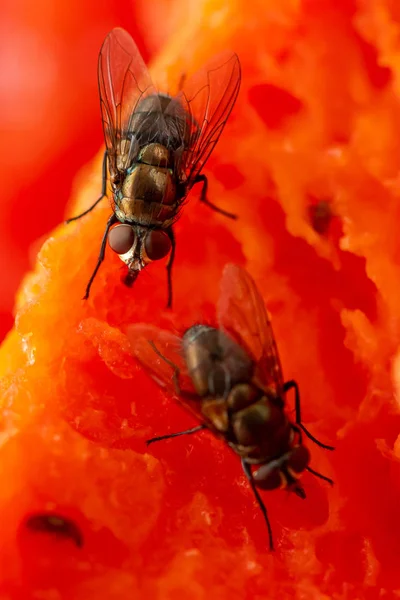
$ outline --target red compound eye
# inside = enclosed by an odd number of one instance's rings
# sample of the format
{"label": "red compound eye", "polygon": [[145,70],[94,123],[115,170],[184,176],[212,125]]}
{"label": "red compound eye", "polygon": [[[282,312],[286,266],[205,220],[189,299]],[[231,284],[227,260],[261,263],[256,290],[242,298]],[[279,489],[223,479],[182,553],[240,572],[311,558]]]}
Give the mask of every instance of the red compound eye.
{"label": "red compound eye", "polygon": [[144,243],[144,249],[146,256],[149,260],[158,260],[165,257],[170,251],[172,246],[171,241],[168,235],[164,231],[154,230],[149,232],[146,236]]}
{"label": "red compound eye", "polygon": [[258,488],[265,490],[271,490],[276,489],[281,487],[283,482],[282,478],[280,474],[280,469],[276,465],[276,461],[271,461],[271,463],[264,464],[255,472],[253,476]]}
{"label": "red compound eye", "polygon": [[135,241],[135,234],[133,229],[131,225],[125,224],[121,224],[116,226],[109,232],[108,237],[108,243],[112,250],[118,254],[124,254],[129,251],[132,247]]}
{"label": "red compound eye", "polygon": [[308,465],[310,461],[310,454],[309,449],[301,445],[294,448],[293,449],[287,462],[287,466],[293,473],[298,474],[305,470]]}

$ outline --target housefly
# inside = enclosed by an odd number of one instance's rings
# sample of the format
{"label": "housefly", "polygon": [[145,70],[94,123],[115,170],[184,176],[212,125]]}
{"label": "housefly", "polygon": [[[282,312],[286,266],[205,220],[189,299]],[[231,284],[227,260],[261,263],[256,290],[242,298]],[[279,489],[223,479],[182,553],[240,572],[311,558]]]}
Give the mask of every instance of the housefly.
{"label": "housefly", "polygon": [[[303,441],[303,434],[322,448],[329,450],[335,449],[318,441],[302,424],[299,387],[293,379],[285,383],[270,320],[262,298],[252,278],[241,268],[235,265],[227,265],[223,273],[218,310],[218,328],[200,324],[192,326],[180,337],[150,325],[137,324],[130,327],[128,333],[134,355],[157,382],[171,392],[202,423],[193,429],[150,439],[149,443],[207,429],[227,443],[241,459],[242,466],[268,527],[270,549],[273,550],[273,538],[267,511],[259,491],[286,488],[304,499],[306,494],[298,479],[305,470],[332,484],[332,480],[309,467],[310,453]],[[294,423],[286,413],[286,394],[294,389],[295,407]]]}
{"label": "housefly", "polygon": [[91,207],[66,222],[79,219],[90,212],[107,194],[107,178],[111,185],[113,211],[107,222],[97,263],[86,288],[85,299],[89,297],[91,286],[105,255],[107,240],[112,250],[118,254],[129,270],[125,283],[132,285],[143,268],[151,262],[169,256],[167,266],[168,288],[168,307],[172,306],[172,269],[175,253],[173,225],[180,215],[183,203],[194,184],[202,183],[201,200],[215,210],[231,218],[236,216],[213,205],[207,198],[207,178],[201,172],[221,134],[238,95],[241,77],[239,60],[236,54],[228,54],[217,57],[194,76],[182,79],[181,89],[176,96],[159,93],[153,84],[150,75],[134,41],[124,29],[116,28],[107,35],[100,51],[98,65],[98,76],[101,110],[106,148],[103,161],[101,195]]}

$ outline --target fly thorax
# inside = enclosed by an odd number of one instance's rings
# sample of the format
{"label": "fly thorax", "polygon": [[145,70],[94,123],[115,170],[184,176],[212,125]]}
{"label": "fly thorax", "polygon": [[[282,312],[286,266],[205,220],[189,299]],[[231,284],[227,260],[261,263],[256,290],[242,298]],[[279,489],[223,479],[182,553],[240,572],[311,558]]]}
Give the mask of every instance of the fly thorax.
{"label": "fly thorax", "polygon": [[210,335],[211,337],[215,329],[201,325],[196,325],[187,330],[183,336],[182,341],[183,353],[187,367],[197,393],[200,396],[210,395],[209,386],[209,375],[210,371],[213,367],[210,350],[207,343]]}
{"label": "fly thorax", "polygon": [[139,145],[137,139],[132,135],[129,137],[125,137],[120,139],[119,144],[119,150],[116,155],[116,166],[118,171],[121,175],[125,173],[131,166],[134,162],[137,155],[139,149]]}
{"label": "fly thorax", "polygon": [[230,373],[223,362],[215,361],[209,371],[208,378],[208,389],[210,394],[214,396],[226,399],[228,397],[231,387],[231,378]]}
{"label": "fly thorax", "polygon": [[231,376],[224,363],[213,357],[204,346],[193,343],[186,348],[185,357],[191,377],[197,393],[201,396],[210,396],[224,399],[225,402],[231,388]]}
{"label": "fly thorax", "polygon": [[232,387],[238,383],[250,380],[253,369],[252,360],[240,346],[220,330],[204,325],[196,325],[187,330],[183,336],[183,353],[191,376],[197,391],[202,396],[207,394],[227,398]]}
{"label": "fly thorax", "polygon": [[121,223],[125,223],[126,219],[126,214],[125,210],[124,199],[120,199],[119,200],[117,196],[115,196],[115,206],[114,211],[117,218]]}

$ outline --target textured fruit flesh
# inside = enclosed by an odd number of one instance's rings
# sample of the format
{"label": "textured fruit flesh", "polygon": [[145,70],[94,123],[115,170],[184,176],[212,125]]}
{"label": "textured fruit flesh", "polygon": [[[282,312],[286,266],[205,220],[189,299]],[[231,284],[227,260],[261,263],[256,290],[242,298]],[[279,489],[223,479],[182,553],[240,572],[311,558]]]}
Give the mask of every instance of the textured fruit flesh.
{"label": "textured fruit flesh", "polygon": [[[121,284],[125,266],[110,250],[85,303],[81,299],[98,255],[101,236],[111,209],[107,202],[79,222],[58,228],[44,244],[18,295],[16,326],[1,348],[0,589],[5,598],[143,599],[364,598],[390,597],[400,586],[398,571],[400,481],[399,409],[396,399],[400,390],[400,307],[399,176],[400,140],[399,63],[395,31],[400,18],[394,2],[379,0],[356,7],[356,2],[272,0],[249,3],[241,0],[197,4],[154,63],[152,72],[163,90],[174,90],[183,72],[193,72],[217,51],[232,47],[242,59],[243,81],[239,100],[206,169],[211,201],[239,216],[233,222],[201,205],[195,188],[176,226],[177,246],[173,312],[165,309],[167,294],[164,260],[147,267],[131,289]],[[302,480],[308,497],[304,500],[281,491],[263,494],[274,530],[276,553],[268,553],[266,527],[241,470],[238,457],[206,431],[146,448],[145,439],[194,426],[192,418],[148,378],[131,356],[125,329],[129,323],[145,321],[180,333],[195,322],[213,321],[222,268],[227,261],[245,266],[257,282],[269,307],[286,379],[296,378],[301,390],[304,422],[317,438],[338,447],[330,454],[310,444],[311,466],[335,480],[333,490],[307,473]],[[82,533],[82,549],[70,539],[27,527],[29,515],[48,512],[72,520]],[[69,207],[69,215],[89,206],[101,187],[101,155]]]}

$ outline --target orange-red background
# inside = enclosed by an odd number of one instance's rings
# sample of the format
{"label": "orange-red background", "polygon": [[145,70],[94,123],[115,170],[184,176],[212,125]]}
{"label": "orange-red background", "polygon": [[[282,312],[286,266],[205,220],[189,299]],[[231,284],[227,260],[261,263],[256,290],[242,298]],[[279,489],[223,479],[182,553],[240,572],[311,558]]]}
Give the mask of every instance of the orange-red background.
{"label": "orange-red background", "polygon": [[[224,208],[236,209],[241,219],[235,225],[191,203],[177,225],[178,249],[174,314],[159,311],[165,300],[165,269],[156,265],[137,284],[135,299],[146,288],[152,303],[132,302],[132,293],[119,283],[119,258],[108,253],[89,303],[67,302],[71,285],[83,290],[94,263],[108,210],[106,205],[75,226],[60,228],[21,294],[18,328],[2,348],[4,432],[1,461],[2,583],[21,597],[58,594],[65,599],[110,597],[105,581],[116,586],[114,598],[175,596],[178,583],[182,597],[245,598],[398,598],[398,572],[400,444],[399,387],[400,292],[399,189],[399,15],[397,0],[253,0],[205,0],[204,7],[195,0],[159,0],[133,6],[86,3],[83,7],[74,0],[66,5],[9,5],[1,20],[2,61],[2,101],[3,265],[12,274],[1,277],[6,329],[15,286],[27,265],[28,245],[62,219],[66,200],[79,170],[98,150],[102,141],[96,84],[96,58],[104,34],[118,23],[133,33],[147,60],[167,38],[175,45],[159,64],[162,74],[175,59],[173,82],[186,59],[193,68],[186,40],[198,35],[197,61],[231,42],[242,59],[244,77],[239,101],[208,167],[211,187]],[[331,456],[313,449],[313,466],[335,479],[333,490],[306,476],[307,502],[271,493],[267,500],[281,554],[273,557],[265,552],[265,528],[234,456],[212,436],[162,445],[145,455],[146,437],[185,428],[186,413],[152,383],[131,359],[122,330],[126,324],[137,321],[194,323],[199,303],[215,304],[217,279],[226,260],[246,262],[270,307],[286,377],[298,379],[304,400],[303,418],[317,436],[338,446]],[[48,502],[76,518],[88,538],[84,557],[71,554],[69,546],[55,555],[53,541],[16,534],[26,514]],[[311,202],[322,200],[332,204],[338,230],[317,236],[308,217]],[[181,36],[169,36],[179,25],[185,1],[191,2],[191,19]],[[87,246],[88,258],[62,279],[57,271],[78,260]],[[86,206],[92,197],[90,186],[81,181],[82,199]],[[230,189],[233,169],[243,178]],[[193,269],[201,270],[201,295]],[[230,5],[225,14],[216,8],[224,2]],[[81,566],[89,556],[89,572]],[[193,13],[200,21],[192,28]]]}

